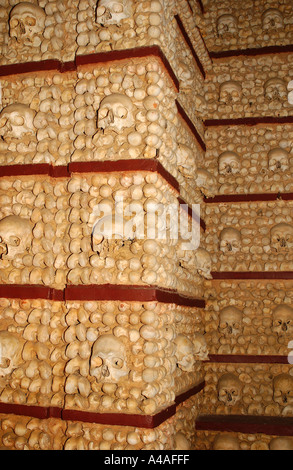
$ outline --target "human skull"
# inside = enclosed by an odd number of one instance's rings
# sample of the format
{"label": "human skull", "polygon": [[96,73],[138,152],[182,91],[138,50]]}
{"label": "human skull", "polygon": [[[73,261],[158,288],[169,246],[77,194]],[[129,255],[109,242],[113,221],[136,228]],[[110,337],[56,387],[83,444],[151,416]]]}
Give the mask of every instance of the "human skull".
{"label": "human skull", "polygon": [[216,180],[211,173],[206,170],[202,168],[198,168],[197,173],[196,184],[198,187],[206,197],[213,197],[216,191]]}
{"label": "human skull", "polygon": [[241,248],[241,234],[237,229],[230,227],[223,229],[220,235],[220,249],[223,253],[228,254],[239,252]]}
{"label": "human skull", "polygon": [[287,88],[289,93],[288,94],[288,101],[290,105],[293,105],[293,81],[292,79],[289,83]]}
{"label": "human skull", "polygon": [[108,96],[102,100],[98,113],[98,127],[104,131],[107,129],[111,129],[117,133],[120,133],[123,129],[132,127],[135,123],[134,114],[134,106],[130,98],[124,95],[117,93]]}
{"label": "human skull", "polygon": [[265,96],[266,100],[271,101],[276,101],[287,100],[287,95],[288,95],[286,82],[283,79],[279,78],[273,78],[266,81],[264,86],[265,92]]}
{"label": "human skull", "polygon": [[29,221],[18,216],[8,216],[0,221],[0,259],[12,260],[18,255],[25,254],[28,250],[31,245],[32,241],[32,227]]}
{"label": "human skull", "polygon": [[121,21],[131,16],[131,5],[129,0],[99,0],[97,5],[96,14],[96,22],[104,26],[107,25],[114,24],[119,25]]}
{"label": "human skull", "polygon": [[240,380],[236,376],[231,373],[227,373],[220,378],[218,382],[218,399],[226,405],[229,406],[233,406],[241,399],[242,391],[242,384]]}
{"label": "human skull", "polygon": [[262,26],[263,30],[267,30],[271,31],[281,29],[283,29],[284,25],[284,21],[282,13],[277,9],[271,8],[267,10],[263,13],[262,20]]}
{"label": "human skull", "polygon": [[199,361],[207,361],[209,358],[209,353],[207,343],[205,339],[204,335],[203,335],[199,333],[195,333],[193,337],[194,353],[195,359]]}
{"label": "human skull", "polygon": [[18,42],[33,43],[34,36],[37,34],[42,34],[44,30],[45,26],[46,15],[44,10],[38,6],[28,2],[21,2],[12,8],[9,19],[10,37],[15,37]]}
{"label": "human skull", "polygon": [[291,437],[286,437],[280,436],[282,437],[276,437],[271,440],[270,443],[269,449],[272,450],[283,450],[281,451],[288,450],[293,450],[293,438]]}
{"label": "human skull", "polygon": [[92,353],[90,361],[90,375],[96,378],[99,382],[106,383],[117,383],[119,380],[128,375],[129,371],[127,363],[127,355],[125,346],[121,340],[110,334],[103,335],[98,338],[93,345],[92,349]]}
{"label": "human skull", "polygon": [[206,279],[212,279],[211,271],[212,267],[212,262],[210,254],[204,249],[203,248],[199,248],[195,253],[195,258],[196,268],[199,275]]}
{"label": "human skull", "polygon": [[0,114],[0,134],[4,141],[8,141],[12,138],[19,139],[27,135],[32,135],[35,133],[34,120],[36,113],[26,105],[15,103],[17,104],[10,105],[3,109]]}
{"label": "human skull", "polygon": [[126,241],[134,239],[134,234],[127,222],[123,217],[118,215],[114,216],[111,214],[103,217],[94,225],[92,233],[92,247],[93,251],[98,252],[101,257],[106,257],[108,253],[112,251],[116,251],[123,247]]}
{"label": "human skull", "polygon": [[184,371],[191,372],[193,369],[195,362],[194,351],[194,347],[192,342],[183,334],[178,334],[174,341],[176,346],[176,350],[175,354],[177,361],[177,365],[180,369]]}
{"label": "human skull", "polygon": [[241,161],[239,155],[238,155],[234,152],[226,151],[219,156],[219,163],[218,161],[219,169],[219,173],[223,175],[227,175],[236,174],[240,171],[241,167]]}
{"label": "human skull", "polygon": [[215,437],[213,444],[213,450],[219,451],[221,450],[225,451],[232,450],[240,450],[239,442],[237,437],[229,434],[228,433],[226,434],[220,434]]}
{"label": "human skull", "polygon": [[21,359],[21,352],[23,345],[19,339],[12,334],[6,331],[1,331],[0,334],[0,377],[4,377],[10,374],[14,369],[20,365]]}
{"label": "human skull", "polygon": [[283,373],[274,378],[273,385],[273,400],[277,403],[283,406],[292,405],[293,403],[293,378],[291,375]]}
{"label": "human skull", "polygon": [[274,251],[279,252],[288,252],[293,246],[293,226],[290,225],[286,223],[280,223],[271,229],[271,246]]}
{"label": "human skull", "polygon": [[174,450],[190,450],[190,443],[183,433],[181,432],[177,432],[175,436],[175,446]]}
{"label": "human skull", "polygon": [[285,150],[281,148],[276,148],[271,150],[268,154],[268,158],[269,170],[275,172],[279,170],[285,171],[289,169],[289,153]]}
{"label": "human skull", "polygon": [[293,308],[287,305],[281,304],[276,307],[273,311],[273,326],[272,330],[280,336],[289,335],[291,336],[293,332]]}
{"label": "human skull", "polygon": [[217,24],[217,28],[218,36],[221,37],[229,36],[230,37],[236,35],[238,31],[238,27],[237,20],[233,15],[228,14],[224,14],[218,18]]}
{"label": "human skull", "polygon": [[222,102],[226,104],[230,104],[230,105],[236,102],[240,101],[240,100],[242,96],[242,87],[240,83],[233,80],[222,83],[220,87],[220,102]]}
{"label": "human skull", "polygon": [[224,336],[228,336],[232,335],[235,336],[240,334],[242,325],[243,315],[242,311],[237,308],[233,306],[229,306],[222,309],[220,313],[219,330]]}
{"label": "human skull", "polygon": [[194,159],[194,155],[191,149],[191,148],[184,144],[180,143],[178,146],[178,156],[177,163],[178,169],[183,176],[189,178],[194,178],[196,171],[196,167]]}

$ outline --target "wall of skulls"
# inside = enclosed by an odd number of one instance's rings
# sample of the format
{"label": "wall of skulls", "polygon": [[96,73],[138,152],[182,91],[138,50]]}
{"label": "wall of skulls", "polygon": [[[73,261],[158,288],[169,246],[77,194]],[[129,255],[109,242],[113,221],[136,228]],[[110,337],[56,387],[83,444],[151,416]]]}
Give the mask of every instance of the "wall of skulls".
{"label": "wall of skulls", "polygon": [[[0,180],[1,215],[0,219],[1,251],[1,284],[40,284],[61,289],[67,284],[118,284],[153,285],[201,296],[201,281],[210,271],[211,267],[208,255],[202,256],[197,260],[198,253],[189,250],[180,234],[173,235],[171,229],[171,217],[180,217],[179,205],[176,192],[160,177],[155,173],[128,173],[123,176],[114,173],[109,175],[102,174],[74,176],[70,179],[55,180],[41,177],[37,178],[7,178]],[[182,218],[192,234],[192,219],[182,210]],[[112,215],[117,210],[117,222],[113,226]],[[208,260],[207,273],[200,272]],[[198,274],[194,277],[194,269],[199,269]],[[161,214],[160,221],[157,213]],[[169,212],[169,205],[173,211]]]}
{"label": "wall of skulls", "polygon": [[209,51],[219,51],[255,48],[271,46],[284,46],[292,43],[293,22],[292,13],[292,6],[289,0],[278,1],[274,0],[262,1],[255,2],[249,1],[239,4],[238,0],[228,1],[229,0],[219,3],[215,2],[209,2],[205,9],[206,11],[205,16],[200,18],[199,24]]}
{"label": "wall of skulls", "polygon": [[292,416],[293,411],[292,405],[293,401],[292,385],[293,383],[292,369],[291,365],[261,364],[248,365],[244,364],[228,364],[212,363],[205,365],[205,374],[206,386],[204,390],[203,405],[205,410],[205,414],[214,414],[225,415],[229,414],[240,415]]}
{"label": "wall of skulls", "polygon": [[175,397],[203,381],[202,361],[207,359],[208,351],[204,337],[201,311],[197,309],[153,302],[142,304],[138,302],[96,301],[62,303],[43,300],[17,300],[1,299],[1,322],[0,343],[2,354],[0,373],[0,398],[2,403],[33,405],[106,413],[155,414],[174,402]]}
{"label": "wall of skulls", "polygon": [[197,414],[197,409],[200,403],[200,398],[192,398],[177,407],[176,415],[154,429],[145,429],[126,426],[112,426],[84,423],[73,421],[63,421],[53,418],[45,420],[27,417],[0,415],[0,434],[1,450],[112,450],[116,451],[123,450],[186,450],[193,449],[193,421]]}
{"label": "wall of skulls", "polygon": [[292,281],[236,281],[228,280],[224,281],[213,282],[209,291],[205,316],[205,337],[209,347],[210,354],[223,354],[289,356],[288,344],[293,339]]}
{"label": "wall of skulls", "polygon": [[212,271],[292,271],[292,254],[291,250],[293,230],[292,219],[292,202],[279,200],[275,202],[261,202],[221,204],[210,204],[206,206],[204,218],[207,226],[204,248],[212,255],[213,265]]}
{"label": "wall of skulls", "polygon": [[292,116],[292,106],[288,101],[288,85],[292,78],[292,54],[279,54],[274,56],[269,55],[253,57],[236,57],[228,60],[222,59],[214,63],[213,71],[206,85],[207,116],[213,119],[234,119],[246,117],[250,117],[273,116],[277,117]]}
{"label": "wall of skulls", "polygon": [[292,192],[292,147],[291,143],[293,137],[291,125],[260,125],[251,127],[237,126],[214,128],[208,128],[206,135],[207,152],[205,161],[207,170],[217,178],[218,194],[241,194],[267,192],[277,193],[282,192]]}
{"label": "wall of skulls", "polygon": [[198,431],[196,433],[196,441],[195,450],[247,450],[251,451],[280,450],[293,450],[293,442],[292,437],[281,436],[270,436],[263,434],[256,434],[234,433],[231,432],[225,433]]}

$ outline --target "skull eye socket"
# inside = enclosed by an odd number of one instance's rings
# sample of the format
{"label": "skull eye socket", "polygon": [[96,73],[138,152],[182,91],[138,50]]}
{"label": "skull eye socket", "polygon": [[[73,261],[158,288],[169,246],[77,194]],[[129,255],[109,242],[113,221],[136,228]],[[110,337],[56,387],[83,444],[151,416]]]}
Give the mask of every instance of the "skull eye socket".
{"label": "skull eye socket", "polygon": [[20,241],[21,241],[18,237],[12,236],[10,237],[9,238],[9,245],[11,246],[18,247],[20,245]]}
{"label": "skull eye socket", "polygon": [[29,26],[35,26],[36,24],[36,19],[32,17],[26,17],[25,20],[25,24]]}
{"label": "skull eye socket", "polygon": [[117,116],[120,118],[126,118],[127,116],[127,109],[122,106],[119,106],[117,109]]}
{"label": "skull eye socket", "polygon": [[19,23],[19,21],[15,18],[14,18],[10,20],[10,28],[13,29],[17,27]]}
{"label": "skull eye socket", "polygon": [[112,360],[112,366],[117,369],[121,369],[123,366],[124,362],[121,358],[115,357]]}
{"label": "skull eye socket", "polygon": [[101,6],[97,8],[96,12],[96,16],[98,17],[103,16],[106,10],[107,9],[103,6]]}
{"label": "skull eye socket", "polygon": [[106,108],[102,108],[99,112],[99,118],[102,119],[106,118],[109,112],[110,111]]}
{"label": "skull eye socket", "polygon": [[0,366],[3,369],[5,369],[9,367],[11,362],[10,359],[3,357],[2,359],[1,357]]}

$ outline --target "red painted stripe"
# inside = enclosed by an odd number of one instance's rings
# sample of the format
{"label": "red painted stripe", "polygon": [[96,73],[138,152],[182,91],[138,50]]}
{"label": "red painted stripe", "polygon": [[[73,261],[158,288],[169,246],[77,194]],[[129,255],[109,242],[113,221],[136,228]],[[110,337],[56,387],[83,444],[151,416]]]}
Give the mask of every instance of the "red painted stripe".
{"label": "red painted stripe", "polygon": [[179,114],[185,122],[193,134],[203,151],[206,151],[206,146],[204,142],[194,125],[189,117],[179,102],[176,99],[176,103]]}
{"label": "red painted stripe", "polygon": [[252,57],[260,55],[266,55],[288,53],[293,53],[293,45],[286,45],[284,46],[270,46],[258,48],[241,49],[216,52],[210,51],[210,57],[214,59],[218,59],[232,57],[244,56],[248,57],[250,56]]}
{"label": "red painted stripe", "polygon": [[288,364],[288,356],[266,355],[232,355],[234,354],[226,355],[220,355],[216,354],[216,355],[209,354],[209,361],[204,361],[207,363],[211,363],[244,364]]}
{"label": "red painted stripe", "polygon": [[287,272],[248,272],[237,272],[233,271],[231,272],[213,272],[211,273],[214,280],[243,280],[247,279],[256,280],[267,280],[265,279],[274,280],[289,280],[293,279],[293,271]]}

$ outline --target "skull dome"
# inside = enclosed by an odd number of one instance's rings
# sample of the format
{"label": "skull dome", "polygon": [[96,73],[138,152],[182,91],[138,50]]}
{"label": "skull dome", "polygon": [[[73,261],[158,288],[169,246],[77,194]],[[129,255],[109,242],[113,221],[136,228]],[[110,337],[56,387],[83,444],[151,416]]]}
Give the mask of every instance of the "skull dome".
{"label": "skull dome", "polygon": [[240,450],[239,442],[236,436],[231,435],[227,433],[223,434],[220,434],[215,437],[213,444],[213,450],[221,450],[225,451],[232,450]]}
{"label": "skull dome", "polygon": [[283,373],[274,378],[273,385],[273,397],[274,401],[282,406],[293,405],[293,378],[291,375]]}
{"label": "skull dome", "polygon": [[282,29],[284,26],[284,21],[282,13],[277,9],[271,8],[267,10],[263,13],[262,20],[262,26],[264,30],[269,30],[274,31],[272,30]]}
{"label": "skull dome", "polygon": [[6,331],[1,331],[0,334],[0,378],[8,375],[20,364],[21,360],[21,356],[22,344],[17,337],[10,333]]}
{"label": "skull dome", "polygon": [[293,226],[286,223],[281,223],[274,226],[271,230],[271,246],[274,251],[279,252],[286,252],[290,250],[293,246]]}
{"label": "skull dome", "polygon": [[102,100],[98,113],[98,127],[104,131],[108,129],[114,130],[116,133],[120,133],[123,129],[132,127],[135,123],[134,114],[134,106],[130,98],[124,95],[117,93],[108,96]]}
{"label": "skull dome", "polygon": [[288,95],[286,82],[282,79],[277,77],[267,80],[264,85],[265,93],[265,97],[268,101],[287,100],[287,95]]}
{"label": "skull dome", "polygon": [[215,193],[216,187],[216,180],[211,173],[206,170],[202,168],[197,168],[197,173],[196,184],[198,187],[206,197],[213,197]]}
{"label": "skull dome", "polygon": [[176,346],[176,350],[175,355],[177,360],[177,364],[180,369],[188,372],[192,371],[195,363],[194,350],[194,346],[192,342],[183,334],[179,334],[174,341]]}
{"label": "skull dome", "polygon": [[229,306],[222,309],[220,313],[219,330],[222,333],[226,336],[232,335],[236,335],[240,333],[243,316],[242,311],[237,308],[233,306]]}
{"label": "skull dome", "polygon": [[274,172],[280,170],[284,171],[289,169],[289,152],[281,148],[276,148],[271,150],[268,154],[268,159],[269,169]]}
{"label": "skull dome", "polygon": [[45,23],[46,15],[44,10],[38,6],[28,2],[21,2],[12,8],[10,15],[9,21],[10,33],[10,37],[15,37],[18,42],[23,40],[33,43],[33,36],[37,34],[43,33],[45,27]]}
{"label": "skull dome", "polygon": [[220,102],[223,102],[227,104],[232,104],[235,102],[237,102],[241,99],[242,95],[242,87],[240,83],[232,80],[222,83],[220,87]]}
{"label": "skull dome", "polygon": [[175,436],[175,449],[173,450],[190,450],[190,443],[183,433],[181,432],[177,432]]}
{"label": "skull dome", "polygon": [[195,258],[196,268],[199,275],[206,279],[212,279],[211,271],[212,267],[212,262],[210,254],[204,249],[203,248],[199,248],[195,253]]}
{"label": "skull dome", "polygon": [[270,443],[269,449],[272,450],[293,450],[293,438],[291,437],[286,437],[282,436],[280,437],[276,437],[271,440]]}
{"label": "skull dome", "polygon": [[291,335],[293,332],[293,308],[287,305],[281,304],[276,307],[273,311],[273,332],[277,333],[280,336],[287,335]]}
{"label": "skull dome", "polygon": [[242,384],[240,380],[236,376],[231,373],[228,373],[219,378],[218,385],[218,399],[226,405],[229,406],[233,406],[241,399],[242,391]]}
{"label": "skull dome", "polygon": [[226,227],[228,228],[223,229],[220,235],[220,249],[223,253],[230,254],[235,253],[240,251],[241,245],[241,234],[237,229],[230,227]]}
{"label": "skull dome", "polygon": [[239,155],[234,152],[226,151],[219,156],[219,163],[218,161],[219,169],[219,173],[223,175],[226,175],[235,174],[239,172],[241,167],[241,161]]}
{"label": "skull dome", "polygon": [[98,382],[111,383],[117,383],[119,380],[128,375],[129,371],[127,364],[127,357],[125,345],[121,340],[110,334],[106,335],[103,335],[98,338],[93,345],[92,349],[92,353],[90,361],[90,375],[97,378]]}
{"label": "skull dome", "polygon": [[203,335],[199,333],[195,333],[193,337],[194,353],[195,359],[199,361],[205,361],[209,359],[209,353],[206,340],[205,339],[204,335]]}
{"label": "skull dome", "polygon": [[5,142],[7,138],[14,138],[19,139],[26,135],[30,135],[34,134],[35,130],[34,124],[34,120],[36,113],[26,105],[17,103],[8,106],[1,111],[0,116],[0,136],[2,136]]}
{"label": "skull dome", "polygon": [[24,254],[28,250],[31,245],[32,239],[32,227],[29,221],[18,216],[8,216],[0,221],[0,259],[12,260],[18,255]]}
{"label": "skull dome", "polygon": [[131,17],[131,5],[129,0],[99,0],[97,5],[96,14],[96,22],[104,26],[107,25],[114,24],[118,25],[122,20]]}
{"label": "skull dome", "polygon": [[236,34],[238,30],[237,20],[233,15],[229,14],[224,14],[218,18],[217,24],[217,28],[218,36],[220,37],[229,36],[227,35],[232,36]]}

